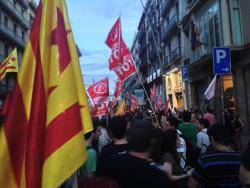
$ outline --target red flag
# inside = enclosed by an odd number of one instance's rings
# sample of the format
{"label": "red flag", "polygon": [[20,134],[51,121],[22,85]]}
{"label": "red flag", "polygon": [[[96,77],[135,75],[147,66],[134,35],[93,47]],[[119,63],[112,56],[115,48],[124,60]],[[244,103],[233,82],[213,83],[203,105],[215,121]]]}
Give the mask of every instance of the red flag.
{"label": "red flag", "polygon": [[131,111],[133,111],[137,109],[138,107],[138,101],[136,96],[132,95],[131,96]]}
{"label": "red flag", "polygon": [[121,47],[122,39],[121,22],[119,17],[118,19],[114,25],[109,33],[107,38],[106,40],[106,44],[112,49],[112,53],[110,58],[109,61],[109,69],[112,70],[113,70],[122,64],[122,56]]}
{"label": "red flag", "polygon": [[88,92],[93,102],[94,107],[93,105],[92,115],[95,116],[101,116],[107,114],[108,114],[109,95],[109,81],[107,77],[106,79],[102,80],[98,82],[97,82],[88,88]]}
{"label": "red flag", "polygon": [[164,113],[167,114],[168,112],[168,110],[170,105],[170,101],[171,100],[167,99],[164,109]]}
{"label": "red flag", "polygon": [[154,83],[153,88],[150,89],[150,97],[152,102],[155,102],[157,94],[156,86]]}
{"label": "red flag", "polygon": [[123,61],[122,65],[116,68],[115,71],[120,80],[121,81],[123,82],[124,81],[136,72],[136,68],[135,65],[134,60],[131,53],[129,49],[123,41],[122,44],[122,57]]}
{"label": "red flag", "polygon": [[162,108],[162,96],[159,96],[157,102],[157,108],[160,109]]}
{"label": "red flag", "polygon": [[88,90],[88,92],[94,104],[95,103],[100,103],[98,102],[103,101],[107,99],[108,99],[109,95],[109,82],[108,78],[102,80],[98,82],[97,82],[89,87]]}
{"label": "red flag", "polygon": [[123,86],[121,81],[119,79],[116,83],[116,87],[114,95],[116,99],[117,98],[123,93]]}

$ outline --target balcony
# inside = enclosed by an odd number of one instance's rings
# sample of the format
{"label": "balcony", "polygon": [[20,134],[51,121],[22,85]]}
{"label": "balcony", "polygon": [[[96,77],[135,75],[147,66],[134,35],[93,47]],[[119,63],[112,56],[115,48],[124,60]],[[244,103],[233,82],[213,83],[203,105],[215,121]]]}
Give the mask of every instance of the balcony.
{"label": "balcony", "polygon": [[149,59],[152,60],[158,59],[157,58],[157,49],[153,47],[153,49],[152,47],[149,51]]}
{"label": "balcony", "polygon": [[176,49],[171,52],[171,63],[181,58],[181,49],[182,48],[178,47]]}
{"label": "balcony", "polygon": [[168,13],[176,1],[177,0],[163,0],[161,7],[161,17],[165,17]]}
{"label": "balcony", "polygon": [[20,47],[24,49],[25,47],[25,42],[23,38],[19,36],[12,30],[2,23],[0,23],[0,33],[1,37],[4,37],[10,40],[14,43]]}
{"label": "balcony", "polygon": [[146,42],[144,42],[140,44],[139,51],[139,55],[140,57],[144,54],[143,53],[146,49]]}
{"label": "balcony", "polygon": [[18,10],[13,3],[12,3],[8,0],[0,0],[0,6],[1,6],[9,12],[10,12],[13,17],[13,19],[14,19],[24,27],[27,29],[28,29],[30,25],[28,20],[24,17],[23,13]]}
{"label": "balcony", "polygon": [[169,23],[164,26],[163,25],[161,36],[161,41],[163,42],[167,40],[170,36],[174,34],[174,32],[178,29],[178,25],[179,21],[178,16],[176,14],[170,19]]}

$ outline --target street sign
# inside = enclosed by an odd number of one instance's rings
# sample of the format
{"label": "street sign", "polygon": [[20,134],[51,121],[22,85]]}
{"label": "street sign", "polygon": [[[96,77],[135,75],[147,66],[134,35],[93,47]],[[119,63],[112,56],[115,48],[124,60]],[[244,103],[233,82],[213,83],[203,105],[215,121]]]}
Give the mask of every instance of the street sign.
{"label": "street sign", "polygon": [[186,65],[182,67],[182,78],[184,82],[188,81],[188,66]]}
{"label": "street sign", "polygon": [[231,55],[230,48],[218,47],[214,48],[213,49],[213,60],[214,74],[219,75],[224,75],[231,74]]}

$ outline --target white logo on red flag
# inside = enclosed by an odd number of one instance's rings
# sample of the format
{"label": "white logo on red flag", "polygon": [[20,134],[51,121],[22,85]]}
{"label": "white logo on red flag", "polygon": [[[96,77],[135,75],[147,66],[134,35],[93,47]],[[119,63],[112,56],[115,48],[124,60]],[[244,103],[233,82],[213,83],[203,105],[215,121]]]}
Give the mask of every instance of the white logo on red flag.
{"label": "white logo on red flag", "polygon": [[136,72],[136,69],[132,55],[130,51],[124,42],[123,44],[122,42],[123,48],[122,47],[123,51],[122,49],[123,57],[123,64],[119,66],[119,67],[115,69],[115,71],[117,75],[122,82],[124,81]]}
{"label": "white logo on red flag", "polygon": [[114,70],[116,68],[120,65],[122,64],[122,51],[121,47],[122,39],[121,25],[120,18],[118,18],[118,19],[110,31],[106,40],[106,44],[112,49],[112,53],[111,56],[109,60],[109,68],[110,70]]}
{"label": "white logo on red flag", "polygon": [[93,108],[92,115],[95,116],[99,116],[104,115],[108,113],[109,93],[109,82],[108,78],[105,79],[100,81],[94,84],[88,88],[88,92],[93,102]]}

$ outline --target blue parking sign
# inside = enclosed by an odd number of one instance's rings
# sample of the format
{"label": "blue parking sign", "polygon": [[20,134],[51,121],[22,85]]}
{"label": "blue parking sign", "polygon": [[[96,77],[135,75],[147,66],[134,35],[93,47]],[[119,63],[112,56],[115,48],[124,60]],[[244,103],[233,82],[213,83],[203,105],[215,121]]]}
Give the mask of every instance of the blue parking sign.
{"label": "blue parking sign", "polygon": [[182,78],[184,82],[187,81],[188,81],[188,66],[186,65],[182,67]]}
{"label": "blue parking sign", "polygon": [[224,75],[231,74],[231,55],[230,48],[218,47],[214,48],[213,49],[213,64],[214,74],[220,75]]}

